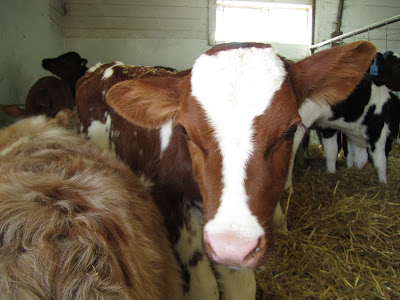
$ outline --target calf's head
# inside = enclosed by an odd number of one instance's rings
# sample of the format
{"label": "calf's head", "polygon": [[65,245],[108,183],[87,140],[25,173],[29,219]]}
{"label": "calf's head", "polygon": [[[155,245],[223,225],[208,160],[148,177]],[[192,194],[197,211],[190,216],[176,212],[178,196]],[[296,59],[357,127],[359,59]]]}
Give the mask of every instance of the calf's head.
{"label": "calf's head", "polygon": [[71,80],[75,81],[81,77],[88,69],[86,66],[88,60],[81,58],[79,54],[75,52],[69,52],[59,56],[55,58],[45,59],[42,60],[42,67],[47,70],[61,78],[67,81],[71,81]]}
{"label": "calf's head", "polygon": [[376,60],[374,60],[378,68],[378,72],[376,76],[376,81],[381,84],[386,85],[390,89],[394,91],[400,91],[400,57],[396,54],[391,51],[388,51],[383,54],[379,53],[376,54]]}
{"label": "calf's head", "polygon": [[267,45],[255,43],[217,45],[197,59],[189,75],[179,78],[154,78],[124,81],[113,86],[107,94],[107,101],[117,112],[134,124],[149,128],[157,128],[169,122],[182,127],[182,136],[186,141],[191,160],[193,174],[202,194],[204,214],[203,241],[204,250],[210,258],[220,263],[236,267],[257,267],[266,261],[271,244],[272,215],[282,193],[287,175],[293,135],[302,122],[297,110],[305,99],[332,104],[344,99],[350,94],[363,75],[375,53],[375,47],[367,42],[360,42],[323,51],[296,63],[288,63]]}

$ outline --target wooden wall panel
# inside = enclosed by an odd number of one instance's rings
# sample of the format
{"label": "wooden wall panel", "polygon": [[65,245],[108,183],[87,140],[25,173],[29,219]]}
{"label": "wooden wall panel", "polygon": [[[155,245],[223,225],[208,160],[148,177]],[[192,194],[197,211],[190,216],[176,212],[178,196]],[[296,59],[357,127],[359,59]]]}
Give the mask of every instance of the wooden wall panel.
{"label": "wooden wall panel", "polygon": [[70,38],[88,38],[92,37],[111,38],[139,38],[162,39],[196,39],[207,40],[207,32],[208,4],[208,0],[170,0],[166,1],[158,0],[118,0],[114,1],[80,0],[70,0],[66,2],[66,14],[64,17],[64,36]]}

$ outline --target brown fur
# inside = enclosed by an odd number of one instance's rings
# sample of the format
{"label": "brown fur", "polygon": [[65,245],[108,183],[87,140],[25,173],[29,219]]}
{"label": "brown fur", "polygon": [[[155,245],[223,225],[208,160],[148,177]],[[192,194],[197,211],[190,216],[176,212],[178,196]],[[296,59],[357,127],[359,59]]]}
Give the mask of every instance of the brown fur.
{"label": "brown fur", "polygon": [[[110,141],[114,146],[114,149],[118,157],[127,164],[139,176],[145,175],[148,180],[155,181],[158,175],[160,146],[159,139],[159,130],[154,130],[150,131],[145,128],[137,126],[128,121],[115,112],[106,102],[105,94],[115,84],[135,78],[168,77],[181,77],[189,73],[190,70],[174,72],[158,68],[126,65],[118,65],[114,62],[101,65],[94,70],[90,70],[78,80],[77,85],[76,102],[77,112],[79,116],[78,121],[78,128],[82,134],[88,134],[88,129],[94,119],[105,124],[108,115],[112,119],[110,131],[108,132]],[[110,66],[114,70],[111,77],[104,79],[104,73]],[[169,206],[171,201],[177,201],[177,199],[170,199],[166,205]],[[170,162],[170,167],[176,163]],[[120,134],[111,135],[112,132]]]}
{"label": "brown fur", "polygon": [[60,127],[59,123],[65,124],[65,117],[47,120],[43,116],[26,119],[0,131],[0,293],[4,299],[182,299],[181,281],[176,260],[172,253],[160,212],[156,208],[151,198],[128,168],[92,143],[83,139]]}
{"label": "brown fur", "polygon": [[8,105],[0,106],[0,109],[13,118],[21,118],[43,114],[49,117],[54,117],[61,110],[65,108],[72,110],[74,105],[74,98],[70,88],[67,82],[52,76],[48,76],[40,79],[32,86],[27,96],[25,104],[25,110],[13,105]]}

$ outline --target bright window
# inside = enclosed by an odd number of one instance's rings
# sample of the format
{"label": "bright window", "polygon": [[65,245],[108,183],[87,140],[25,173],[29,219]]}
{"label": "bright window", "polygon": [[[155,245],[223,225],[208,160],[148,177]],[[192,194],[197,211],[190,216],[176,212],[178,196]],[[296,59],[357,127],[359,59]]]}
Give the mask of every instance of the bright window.
{"label": "bright window", "polygon": [[[213,44],[223,42],[244,42],[242,41],[293,44],[302,44],[311,45],[312,21],[312,6],[305,4],[290,4],[271,2],[239,1],[217,0],[215,3],[215,25],[212,20],[210,23],[215,29],[210,27],[210,43]],[[210,20],[214,17],[210,12]]]}

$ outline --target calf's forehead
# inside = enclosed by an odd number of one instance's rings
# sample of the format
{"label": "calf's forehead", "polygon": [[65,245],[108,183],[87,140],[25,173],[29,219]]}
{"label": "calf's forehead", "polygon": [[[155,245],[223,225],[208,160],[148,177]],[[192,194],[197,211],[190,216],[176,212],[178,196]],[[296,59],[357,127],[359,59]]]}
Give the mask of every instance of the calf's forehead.
{"label": "calf's forehead", "polygon": [[264,113],[268,108],[274,95],[280,88],[286,76],[286,71],[283,63],[281,59],[273,48],[262,48],[251,47],[247,48],[240,48],[221,51],[211,55],[204,54],[198,58],[193,66],[191,80],[192,94],[196,100],[201,106],[205,112],[209,125],[215,130],[221,126],[225,127],[239,125],[239,123],[241,128],[244,122],[248,124],[252,122],[254,118]]}

